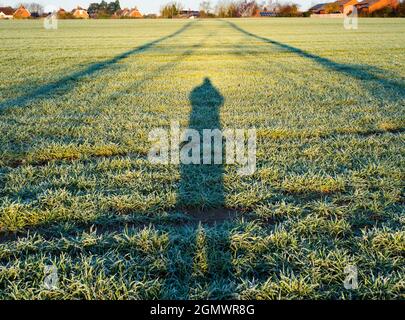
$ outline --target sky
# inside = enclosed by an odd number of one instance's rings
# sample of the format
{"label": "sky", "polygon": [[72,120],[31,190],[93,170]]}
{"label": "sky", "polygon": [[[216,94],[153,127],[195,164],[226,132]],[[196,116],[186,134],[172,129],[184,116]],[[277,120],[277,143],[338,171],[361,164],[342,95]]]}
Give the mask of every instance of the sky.
{"label": "sky", "polygon": [[[35,2],[39,3],[45,7],[49,6],[60,7],[64,8],[66,10],[70,10],[74,8],[79,5],[84,8],[88,7],[89,3],[94,2],[99,2],[102,0],[0,0],[0,6],[15,6],[19,3],[24,2]],[[150,13],[158,13],[161,6],[166,3],[171,1],[169,0],[120,0],[121,8],[127,7],[131,8],[136,6],[143,14]],[[299,4],[302,10],[306,10],[312,5],[322,2],[327,2],[329,1],[315,0],[292,0],[284,2],[292,2]],[[186,9],[190,9],[199,10],[199,3],[203,0],[176,0],[183,4]],[[211,4],[215,4],[218,0],[211,0]],[[114,0],[105,0],[109,2]],[[259,0],[258,3],[263,2]],[[283,2],[282,0],[278,2]]]}

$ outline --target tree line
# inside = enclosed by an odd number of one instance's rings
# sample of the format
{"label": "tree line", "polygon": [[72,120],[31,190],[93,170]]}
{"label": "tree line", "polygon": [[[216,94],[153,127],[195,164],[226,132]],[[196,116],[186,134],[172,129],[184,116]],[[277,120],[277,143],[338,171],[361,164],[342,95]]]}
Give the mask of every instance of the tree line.
{"label": "tree line", "polygon": [[[294,3],[286,3],[282,4],[272,0],[265,2],[259,4],[256,0],[251,1],[243,0],[219,0],[215,4],[209,0],[203,0],[199,6],[199,16],[203,18],[216,17],[226,18],[227,17],[249,17],[256,16],[259,11],[270,11],[278,14],[276,16],[301,16],[302,14],[299,10],[299,5]],[[160,14],[162,18],[175,18],[181,16],[181,12],[187,11],[181,2],[172,1],[161,7]]]}
{"label": "tree line", "polygon": [[118,11],[121,10],[121,6],[119,0],[118,0],[108,3],[103,0],[99,3],[90,3],[89,7],[88,7],[87,11],[89,15],[97,15],[98,18],[109,17],[111,16]]}
{"label": "tree line", "polygon": [[[300,12],[299,5],[291,2],[282,4],[275,0],[270,0],[259,3],[254,0],[218,0],[215,4],[210,0],[202,0],[197,11],[200,18],[213,18],[218,17],[222,18],[235,17],[248,17],[257,16],[259,12],[267,11],[281,17],[290,17],[309,16],[309,12]],[[102,18],[108,18],[114,15],[118,11],[122,9],[119,0],[108,2],[103,0],[99,3],[91,3],[87,9],[88,13],[93,17]],[[160,10],[160,16],[163,18],[176,18],[188,15],[188,11],[182,3],[178,1],[171,1],[162,6]],[[384,8],[366,16],[387,17],[405,17],[405,0],[400,0],[398,8],[394,9],[390,7]],[[39,17],[45,14],[44,8],[41,4],[34,2],[29,3],[20,3],[18,6],[22,5],[30,11],[33,17]],[[331,13],[339,11],[337,3],[330,3],[326,8],[326,13]],[[62,18],[72,18],[71,13],[67,12]],[[143,15],[147,18],[156,18],[155,14]]]}

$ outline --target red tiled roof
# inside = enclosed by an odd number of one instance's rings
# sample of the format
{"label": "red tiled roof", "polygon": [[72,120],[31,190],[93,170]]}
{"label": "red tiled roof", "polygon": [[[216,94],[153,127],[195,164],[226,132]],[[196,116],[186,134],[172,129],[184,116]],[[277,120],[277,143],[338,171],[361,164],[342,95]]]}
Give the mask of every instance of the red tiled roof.
{"label": "red tiled roof", "polygon": [[31,16],[31,14],[22,4],[14,13],[14,17],[17,18],[27,18]]}
{"label": "red tiled roof", "polygon": [[6,15],[13,15],[14,13],[14,9],[10,7],[0,7],[0,12],[2,12]]}

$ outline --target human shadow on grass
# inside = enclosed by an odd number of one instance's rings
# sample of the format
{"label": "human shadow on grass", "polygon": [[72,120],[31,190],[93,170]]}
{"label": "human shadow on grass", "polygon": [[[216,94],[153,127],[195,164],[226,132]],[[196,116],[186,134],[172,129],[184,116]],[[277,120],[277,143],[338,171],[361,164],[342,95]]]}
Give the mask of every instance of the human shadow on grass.
{"label": "human shadow on grass", "polygon": [[[220,287],[219,283],[225,279],[229,279],[232,275],[232,264],[229,235],[230,226],[226,227],[232,218],[232,213],[225,208],[224,173],[224,164],[214,164],[213,155],[214,148],[211,148],[211,164],[202,164],[202,150],[198,150],[199,157],[199,163],[185,164],[184,159],[180,158],[180,180],[178,188],[176,209],[191,216],[196,220],[200,221],[199,226],[192,226],[193,243],[189,244],[193,249],[194,256],[184,260],[189,267],[183,278],[179,288],[191,288],[188,292],[184,292],[180,295],[186,298],[194,297],[199,294],[191,290],[196,290],[195,284],[203,285],[205,291],[218,296],[216,289]],[[225,99],[212,83],[209,78],[205,78],[202,84],[193,89],[189,97],[192,109],[189,118],[188,129],[193,129],[199,133],[199,144],[203,146],[201,137],[204,129],[221,129],[220,111]],[[186,135],[181,153],[185,151],[184,147],[192,143],[191,137]],[[191,150],[187,151],[184,156],[191,156]]]}
{"label": "human shadow on grass", "polygon": [[[181,180],[179,185],[177,206],[180,207],[205,208],[222,207],[224,203],[224,196],[223,177],[224,169],[223,164],[186,164],[181,160],[180,170]],[[217,129],[221,130],[220,114],[220,109],[224,102],[224,98],[212,84],[210,80],[206,78],[203,83],[192,91],[189,97],[192,108],[189,119],[188,129],[196,130],[199,133],[200,145],[202,145],[201,137],[204,129]],[[189,150],[187,156],[191,156],[191,150]],[[191,137],[186,137],[188,143]],[[183,151],[186,146],[183,142]],[[202,162],[199,156],[199,162]]]}
{"label": "human shadow on grass", "polygon": [[98,72],[106,70],[110,68],[119,62],[131,56],[142,53],[150,49],[156,45],[166,40],[176,37],[190,28],[193,22],[189,22],[173,33],[150,42],[130,50],[124,52],[106,61],[94,63],[82,70],[77,71],[59,79],[57,81],[43,85],[25,94],[14,99],[10,99],[1,103],[0,104],[0,112],[5,109],[12,107],[22,107],[31,102],[43,98],[51,98],[57,95],[65,94],[67,92],[79,82],[82,78],[94,75]]}
{"label": "human shadow on grass", "polygon": [[[171,247],[168,253],[167,273],[164,273],[165,285],[162,289],[163,297],[182,299],[198,297],[221,299],[232,298],[234,290],[233,272],[230,233],[238,224],[233,220],[232,213],[225,208],[224,171],[224,164],[181,164],[180,169],[181,177],[178,188],[178,197],[176,209],[179,213],[178,221],[148,220],[143,217],[139,222],[125,223],[117,226],[117,222],[104,228],[88,226],[76,227],[71,233],[71,237],[90,227],[90,232],[97,229],[98,234],[107,234],[113,232],[121,233],[124,227],[131,226],[140,229],[151,226],[159,232],[170,234]],[[189,96],[192,108],[190,115],[188,128],[196,130],[201,134],[203,129],[221,129],[220,109],[224,102],[224,98],[207,77],[202,84],[194,89]],[[66,236],[66,232],[61,229],[48,230],[49,234],[43,233],[44,237],[51,239],[55,238],[55,233]],[[5,242],[14,240],[15,236],[2,238]],[[105,224],[99,220],[99,225]]]}
{"label": "human shadow on grass", "polygon": [[[147,73],[140,79],[134,82],[123,90],[116,91],[110,95],[107,101],[107,104],[111,104],[116,103],[121,99],[125,98],[125,95],[133,94],[135,92],[141,87],[150,81],[169,71],[174,69],[186,59],[194,54],[194,52],[203,46],[205,40],[211,36],[211,33],[206,36],[197,44],[190,46],[190,49],[185,50],[182,54],[177,56],[173,61],[166,63],[152,71]],[[134,150],[129,149],[125,151],[121,149],[108,155],[101,154],[87,155],[86,160],[94,160],[100,158],[109,158],[117,156],[127,156],[135,154]],[[9,167],[15,168],[24,165],[28,164],[24,157],[20,159],[13,159],[10,161],[5,161]],[[29,165],[36,167],[45,166],[56,159],[45,159],[47,160],[31,161],[30,160]],[[82,111],[76,118],[76,125],[82,124],[80,117],[89,117],[87,112]],[[99,112],[97,103],[88,108],[95,114]],[[61,161],[68,160],[72,161],[81,160],[85,160],[79,157],[74,159],[69,158],[63,159],[57,159]],[[67,142],[76,137],[70,137],[67,132],[63,137]],[[60,116],[62,119],[64,115],[73,111],[69,109],[61,113]],[[138,154],[136,155],[146,158],[146,155],[142,154]],[[115,108],[114,115],[117,112]],[[102,100],[105,104],[106,100]],[[57,140],[56,142],[61,142]]]}
{"label": "human shadow on grass", "polygon": [[376,73],[381,73],[380,69],[369,66],[361,65],[352,65],[336,62],[331,60],[281,42],[257,35],[242,28],[234,23],[229,21],[225,21],[229,26],[251,38],[257,39],[263,42],[271,44],[292,53],[315,62],[330,70],[338,72],[357,80],[367,81],[371,81],[375,84],[382,86],[383,90],[379,90],[375,92],[368,89],[372,95],[378,99],[382,98],[397,99],[401,99],[405,98],[405,85],[403,82],[384,78],[376,75]]}

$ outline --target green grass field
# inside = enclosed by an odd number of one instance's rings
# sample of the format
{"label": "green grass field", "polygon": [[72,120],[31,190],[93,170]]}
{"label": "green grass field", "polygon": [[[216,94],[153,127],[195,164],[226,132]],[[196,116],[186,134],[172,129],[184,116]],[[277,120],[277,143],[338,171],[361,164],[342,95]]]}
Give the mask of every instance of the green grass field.
{"label": "green grass field", "polygon": [[[59,30],[44,30],[40,21],[0,21],[0,299],[405,299],[404,131],[405,121],[405,19],[360,19],[358,30],[345,31],[341,20],[281,19],[181,20],[59,21]],[[191,115],[193,105],[203,104],[213,91],[221,128],[257,128],[257,170],[253,176],[238,176],[235,166],[168,166],[151,164],[146,157],[150,147],[148,133],[156,127],[169,127],[172,120],[178,120],[185,129],[192,118],[197,128],[210,127],[216,122],[210,114]],[[57,266],[59,282],[57,291],[44,288],[44,265]],[[344,289],[345,269],[349,264],[357,266],[359,289]],[[210,80],[212,89],[200,93],[205,78]]]}

